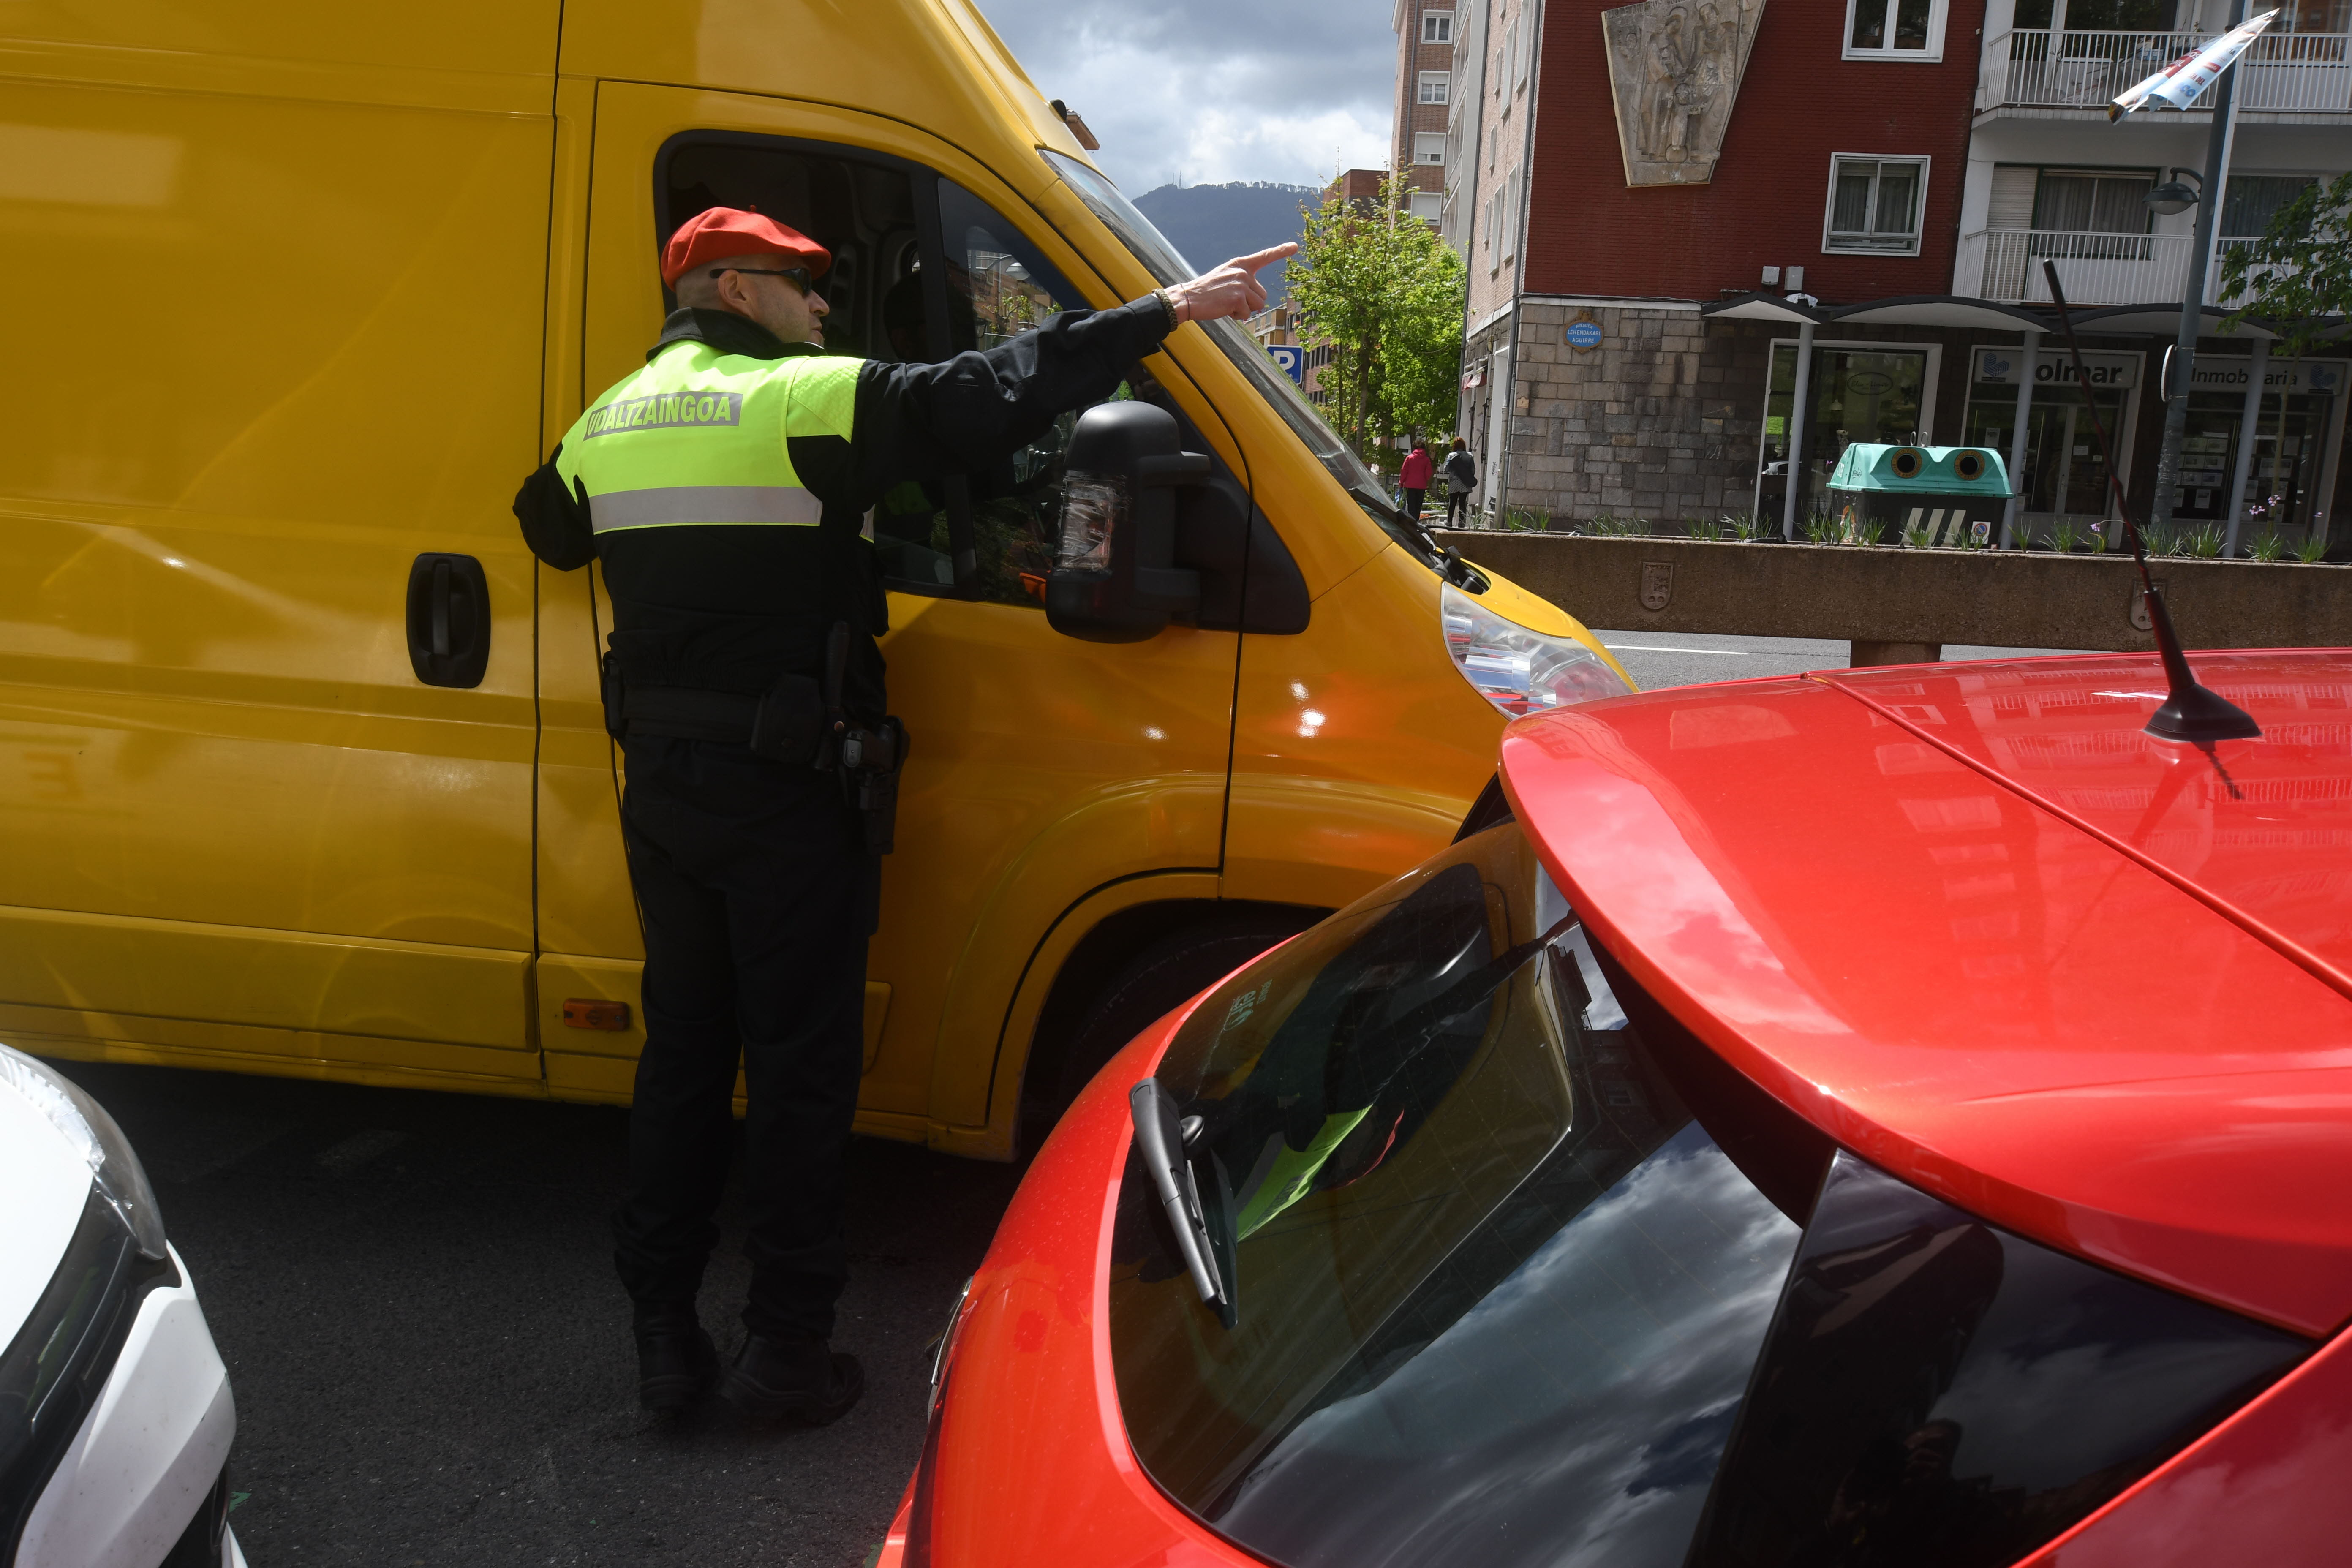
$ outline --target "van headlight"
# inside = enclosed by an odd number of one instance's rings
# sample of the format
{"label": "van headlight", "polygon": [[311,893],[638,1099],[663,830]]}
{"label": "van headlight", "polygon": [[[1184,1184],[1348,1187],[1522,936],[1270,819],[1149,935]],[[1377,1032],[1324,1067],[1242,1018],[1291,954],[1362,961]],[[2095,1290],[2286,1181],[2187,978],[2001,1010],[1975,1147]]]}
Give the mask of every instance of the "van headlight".
{"label": "van headlight", "polygon": [[1537,632],[1486,609],[1477,599],[1449,583],[1442,586],[1442,622],[1449,656],[1465,679],[1495,707],[1512,717],[1629,692],[1633,689],[1588,647],[1574,638]]}
{"label": "van headlight", "polygon": [[96,1190],[122,1222],[144,1258],[160,1261],[166,1257],[165,1232],[150,1183],[129,1142],[115,1121],[87,1092],[36,1058],[0,1045],[0,1090],[12,1091],[31,1103],[78,1152],[90,1167]]}

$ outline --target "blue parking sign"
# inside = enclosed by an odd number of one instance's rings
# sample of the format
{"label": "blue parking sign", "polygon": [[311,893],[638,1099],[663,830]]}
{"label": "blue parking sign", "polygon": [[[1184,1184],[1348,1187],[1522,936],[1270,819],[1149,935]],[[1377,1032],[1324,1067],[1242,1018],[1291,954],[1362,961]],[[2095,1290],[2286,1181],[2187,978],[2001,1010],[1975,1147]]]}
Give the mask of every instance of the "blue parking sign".
{"label": "blue parking sign", "polygon": [[1304,364],[1304,350],[1297,345],[1269,345],[1266,351],[1284,372],[1295,384],[1303,386]]}

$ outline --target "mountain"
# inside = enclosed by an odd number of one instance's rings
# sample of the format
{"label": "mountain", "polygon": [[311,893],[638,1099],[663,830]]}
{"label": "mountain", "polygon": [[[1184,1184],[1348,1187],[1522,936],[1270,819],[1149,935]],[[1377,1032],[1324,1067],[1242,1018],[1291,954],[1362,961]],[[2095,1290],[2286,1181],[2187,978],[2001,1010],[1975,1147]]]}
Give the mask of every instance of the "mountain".
{"label": "mountain", "polygon": [[[1229,258],[1300,237],[1305,226],[1300,208],[1316,205],[1321,195],[1316,187],[1256,182],[1184,186],[1165,185],[1137,197],[1136,205],[1196,268],[1205,269]],[[1268,288],[1270,304],[1282,302],[1286,262],[1277,262],[1258,273]]]}

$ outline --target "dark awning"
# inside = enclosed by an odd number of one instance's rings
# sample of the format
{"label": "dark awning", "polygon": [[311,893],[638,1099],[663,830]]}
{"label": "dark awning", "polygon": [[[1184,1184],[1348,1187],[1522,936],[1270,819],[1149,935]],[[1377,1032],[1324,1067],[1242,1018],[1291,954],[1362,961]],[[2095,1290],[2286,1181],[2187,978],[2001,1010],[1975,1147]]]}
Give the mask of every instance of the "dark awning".
{"label": "dark awning", "polygon": [[1971,298],[1945,295],[1895,297],[1836,308],[1828,319],[1842,323],[1916,326],[2005,331],[2026,330],[2051,331],[2052,323],[2047,318],[2020,306]]}
{"label": "dark awning", "polygon": [[1700,313],[1704,318],[1756,321],[1789,325],[1819,324],[1827,318],[1827,313],[1781,296],[1750,292],[1702,305]]}

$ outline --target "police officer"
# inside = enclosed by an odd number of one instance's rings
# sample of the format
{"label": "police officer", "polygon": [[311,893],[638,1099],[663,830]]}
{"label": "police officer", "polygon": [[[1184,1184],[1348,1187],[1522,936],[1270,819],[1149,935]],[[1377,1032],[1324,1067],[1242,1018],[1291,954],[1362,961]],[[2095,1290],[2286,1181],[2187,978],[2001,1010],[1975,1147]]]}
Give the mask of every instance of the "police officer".
{"label": "police officer", "polygon": [[[607,721],[625,748],[623,835],[644,929],[644,1047],[635,1079],[626,1193],[614,1218],[616,1266],[634,1303],[642,1402],[655,1410],[682,1409],[712,1391],[752,1415],[820,1426],[841,1415],[863,1391],[858,1362],[830,1348],[835,1303],[845,1281],[843,1169],[862,1065],[863,978],[891,801],[908,738],[887,715],[878,637],[887,615],[862,518],[893,485],[989,470],[1067,411],[1101,399],[1181,321],[1249,314],[1265,299],[1254,270],[1297,248],[1279,246],[1112,310],[1068,313],[995,348],[927,365],[824,355],[825,248],[764,215],[714,207],[684,223],[663,248],[660,275],[678,300],[642,368],[598,396],[517,497],[515,510],[533,553],[560,570],[601,561],[614,619],[604,668]],[[731,1144],[730,1101],[739,1057],[746,1079],[751,1286],[742,1347],[725,1371],[695,1309]]]}

